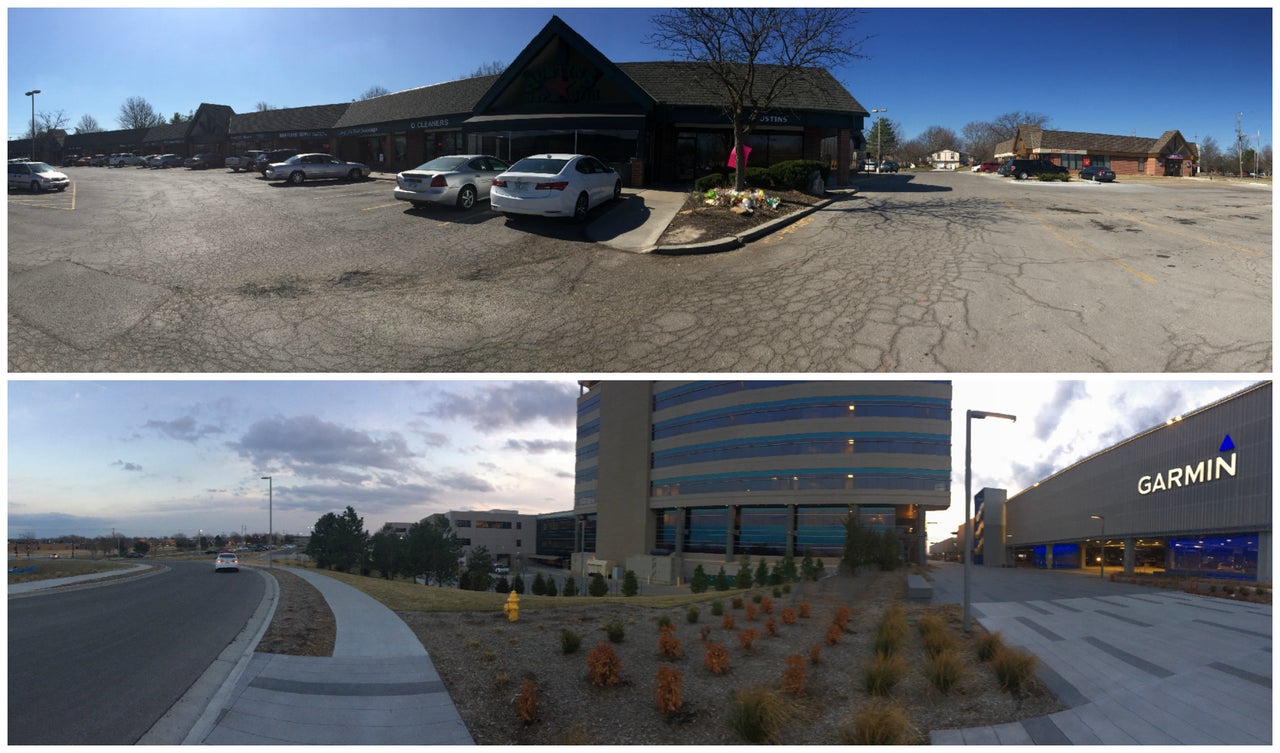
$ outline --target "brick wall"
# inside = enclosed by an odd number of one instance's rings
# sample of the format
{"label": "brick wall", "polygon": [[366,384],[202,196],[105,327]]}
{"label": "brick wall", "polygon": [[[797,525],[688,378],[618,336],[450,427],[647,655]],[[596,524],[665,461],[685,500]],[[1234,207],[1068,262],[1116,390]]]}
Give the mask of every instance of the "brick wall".
{"label": "brick wall", "polygon": [[1139,166],[1137,158],[1129,157],[1111,157],[1111,169],[1118,175],[1135,175],[1139,174]]}

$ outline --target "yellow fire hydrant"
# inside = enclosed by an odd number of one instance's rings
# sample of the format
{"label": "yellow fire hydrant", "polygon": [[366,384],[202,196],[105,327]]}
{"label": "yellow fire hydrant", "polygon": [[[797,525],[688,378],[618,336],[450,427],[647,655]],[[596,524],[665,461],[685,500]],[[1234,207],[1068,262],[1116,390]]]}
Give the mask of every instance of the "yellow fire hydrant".
{"label": "yellow fire hydrant", "polygon": [[507,601],[502,607],[503,611],[507,614],[509,621],[514,622],[518,620],[519,608],[519,596],[515,590],[511,591]]}

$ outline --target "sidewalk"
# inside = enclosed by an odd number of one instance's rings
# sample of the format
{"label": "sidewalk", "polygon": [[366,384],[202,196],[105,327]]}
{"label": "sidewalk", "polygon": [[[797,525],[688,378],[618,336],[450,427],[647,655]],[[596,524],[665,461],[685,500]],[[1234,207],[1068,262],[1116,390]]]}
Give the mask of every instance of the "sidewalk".
{"label": "sidewalk", "polygon": [[337,631],[333,657],[302,657],[254,652],[241,676],[227,680],[235,685],[222,709],[210,707],[188,737],[185,743],[228,745],[265,744],[379,745],[384,744],[474,744],[430,659],[419,640],[395,613],[359,590],[313,571],[278,567],[301,577],[319,590],[334,613]]}
{"label": "sidewalk", "polygon": [[8,585],[8,596],[22,595],[73,584],[118,577],[125,574],[134,573],[138,571],[152,569],[153,565],[141,564],[134,564],[129,567],[120,569],[74,576],[33,581]]}
{"label": "sidewalk", "polygon": [[[1001,633],[1007,643],[1027,649],[1040,658],[1039,677],[1070,709],[1047,716],[990,727],[932,731],[932,745],[1057,744],[1234,744],[1269,745],[1272,740],[1272,606],[1113,583],[1078,573],[980,567],[972,568],[972,617],[988,630]],[[934,570],[935,603],[960,603],[962,596],[962,566],[944,563]]]}

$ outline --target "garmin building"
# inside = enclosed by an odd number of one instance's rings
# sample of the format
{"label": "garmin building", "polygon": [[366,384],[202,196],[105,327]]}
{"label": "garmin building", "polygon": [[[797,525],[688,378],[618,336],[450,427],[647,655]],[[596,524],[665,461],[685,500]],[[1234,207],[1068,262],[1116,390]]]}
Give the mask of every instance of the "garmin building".
{"label": "garmin building", "polygon": [[775,381],[588,381],[578,402],[573,569],[614,573],[625,567],[654,582],[673,583],[689,578],[698,564],[712,575],[722,566],[731,574],[743,556],[774,561],[786,555],[822,558],[829,569],[837,563],[843,551],[846,518],[855,514],[867,528],[896,530],[907,562],[925,559],[925,513],[948,508],[951,465],[951,386],[949,382]]}
{"label": "garmin building", "polygon": [[986,565],[1018,564],[1047,568],[1112,568],[1128,573],[1139,571],[1270,583],[1271,579],[1272,536],[1272,384],[1266,381],[1144,432],[1071,465],[1005,501],[1003,489],[984,489],[976,498],[974,550]]}

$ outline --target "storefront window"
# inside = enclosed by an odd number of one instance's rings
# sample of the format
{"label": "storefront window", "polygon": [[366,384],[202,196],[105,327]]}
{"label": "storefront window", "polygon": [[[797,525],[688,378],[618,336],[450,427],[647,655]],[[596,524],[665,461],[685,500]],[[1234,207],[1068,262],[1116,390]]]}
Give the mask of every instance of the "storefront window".
{"label": "storefront window", "polygon": [[407,137],[403,134],[394,136],[393,141],[394,160],[397,164],[402,163],[406,160],[407,144]]}
{"label": "storefront window", "polygon": [[493,155],[513,162],[531,154],[546,153],[566,153],[589,154],[618,169],[618,166],[637,156],[639,133],[634,130],[578,130],[574,131],[534,131],[477,133],[470,136],[471,142],[479,152]]}
{"label": "storefront window", "polygon": [[667,552],[675,552],[677,527],[681,510],[672,508],[655,511],[656,523],[656,538],[654,546],[656,550]]}
{"label": "storefront window", "polygon": [[1168,550],[1171,563],[1170,570],[1180,574],[1216,578],[1250,580],[1257,580],[1258,536],[1255,532],[1228,536],[1169,539]]}
{"label": "storefront window", "polygon": [[687,530],[685,540],[685,551],[696,553],[724,553],[728,528],[729,509],[725,508],[713,508],[703,509],[695,508],[688,510]]}
{"label": "storefront window", "polygon": [[846,535],[845,522],[850,512],[844,508],[814,507],[798,507],[797,512],[796,537],[796,555],[801,556],[807,554],[815,556],[836,556],[842,553]]}
{"label": "storefront window", "polygon": [[736,553],[759,555],[778,555],[785,554],[789,524],[790,510],[785,507],[763,507],[757,508],[743,507],[740,512],[740,521],[737,533]]}

